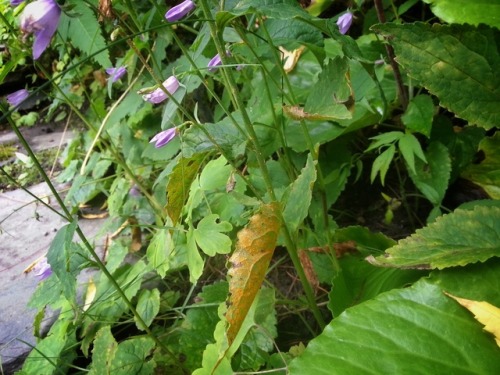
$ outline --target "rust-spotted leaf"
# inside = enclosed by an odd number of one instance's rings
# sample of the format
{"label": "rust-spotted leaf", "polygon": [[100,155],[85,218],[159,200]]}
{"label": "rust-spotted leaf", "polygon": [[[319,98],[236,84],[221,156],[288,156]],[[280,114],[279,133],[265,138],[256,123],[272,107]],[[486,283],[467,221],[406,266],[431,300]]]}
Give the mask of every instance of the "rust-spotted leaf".
{"label": "rust-spotted leaf", "polygon": [[230,295],[228,309],[226,315],[228,326],[226,333],[229,345],[233,342],[258,292],[263,281],[275,248],[280,226],[280,221],[277,213],[279,209],[279,204],[262,205],[260,212],[251,217],[248,225],[238,233],[238,241],[234,252],[230,259],[231,267],[228,273],[231,277],[229,288]]}
{"label": "rust-spotted leaf", "polygon": [[178,163],[174,168],[170,176],[167,188],[167,206],[168,214],[175,226],[181,214],[184,204],[187,199],[189,193],[189,189],[194,179],[205,156],[205,154],[196,154],[189,158],[181,158]]}

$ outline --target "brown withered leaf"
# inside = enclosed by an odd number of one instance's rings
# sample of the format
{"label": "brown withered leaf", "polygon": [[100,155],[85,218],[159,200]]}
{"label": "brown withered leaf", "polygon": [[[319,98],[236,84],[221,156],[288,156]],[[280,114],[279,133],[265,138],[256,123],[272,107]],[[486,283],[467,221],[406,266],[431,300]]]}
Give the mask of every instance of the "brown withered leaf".
{"label": "brown withered leaf", "polygon": [[319,281],[315,270],[311,260],[308,255],[306,251],[300,249],[298,253],[300,262],[304,270],[304,272],[308,281],[312,287],[316,294],[318,292],[319,288]]}
{"label": "brown withered leaf", "polygon": [[238,241],[234,252],[230,259],[231,267],[228,273],[231,277],[229,285],[230,296],[228,302],[228,309],[226,315],[228,326],[226,332],[229,346],[232,344],[261,286],[273,255],[280,228],[280,221],[277,213],[280,208],[278,203],[262,205],[259,212],[252,217],[248,225],[238,233]]}

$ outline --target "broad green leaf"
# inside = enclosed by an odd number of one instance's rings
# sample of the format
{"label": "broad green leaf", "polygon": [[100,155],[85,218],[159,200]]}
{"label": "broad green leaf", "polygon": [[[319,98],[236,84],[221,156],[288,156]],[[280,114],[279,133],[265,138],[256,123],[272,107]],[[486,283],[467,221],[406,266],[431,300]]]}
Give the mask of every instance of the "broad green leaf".
{"label": "broad green leaf", "polygon": [[280,227],[280,221],[276,212],[280,209],[277,204],[262,205],[260,212],[251,217],[249,224],[238,233],[238,241],[234,252],[230,259],[231,267],[227,273],[231,277],[229,289],[230,294],[229,305],[226,315],[228,326],[226,333],[229,346],[233,343],[258,292],[263,281],[271,260],[276,244]]}
{"label": "broad green leaf", "polygon": [[118,345],[111,332],[111,328],[108,325],[101,328],[97,333],[94,340],[92,352],[92,363],[89,375],[111,375],[110,369],[110,365],[116,353]]}
{"label": "broad green leaf", "polygon": [[410,176],[415,185],[433,205],[438,206],[444,198],[450,178],[451,172],[451,162],[448,150],[445,146],[438,142],[432,142],[429,146],[425,153],[428,163],[426,164],[420,160],[416,160],[416,165],[415,169],[409,171]]}
{"label": "broad green leaf", "polygon": [[372,166],[371,175],[370,179],[371,179],[372,184],[376,177],[380,172],[380,179],[383,186],[385,182],[385,177],[392,161],[395,153],[395,145],[391,145],[375,159]]}
{"label": "broad green leaf", "polygon": [[201,189],[206,191],[224,188],[226,185],[231,172],[231,166],[227,164],[227,160],[222,156],[208,162],[201,172],[199,180],[200,186]]}
{"label": "broad green leaf", "polygon": [[[160,295],[159,290],[156,288],[151,290],[145,289],[141,290],[139,294],[136,309],[138,313],[141,317],[147,327],[149,327],[158,313],[160,308]],[[139,330],[145,330],[145,327],[139,322],[134,315],[134,318],[136,325]]]}
{"label": "broad green leaf", "polygon": [[431,5],[432,12],[438,17],[448,23],[458,23],[462,24],[466,23],[474,25],[477,25],[481,23],[500,28],[500,0],[477,0],[473,1],[465,0],[424,0],[424,2]]}
{"label": "broad green leaf", "polygon": [[210,256],[215,256],[215,254],[226,254],[230,252],[232,243],[230,238],[221,232],[228,232],[232,230],[232,225],[227,221],[218,222],[219,216],[215,214],[211,214],[202,219],[198,224],[197,228],[194,231],[194,237],[198,245],[203,251],[205,253]]}
{"label": "broad green leaf", "polygon": [[309,154],[306,164],[298,178],[290,185],[290,192],[287,197],[286,202],[284,202],[285,207],[283,213],[283,218],[291,233],[295,233],[298,229],[299,226],[306,217],[311,203],[313,187],[317,177],[315,166],[315,163],[310,154]]}
{"label": "broad green leaf", "polygon": [[168,229],[163,228],[157,231],[156,231],[147,249],[146,253],[149,263],[158,274],[163,278],[166,274],[170,267],[170,255],[172,251],[174,246],[171,235]]}
{"label": "broad green leaf", "polygon": [[[425,278],[409,288],[393,290],[347,310],[327,326],[323,333],[311,341],[303,354],[289,364],[290,375],[299,374],[331,375],[340,374],[461,374],[495,374],[500,372],[500,351],[493,339],[471,315],[454,301],[447,297],[439,286]],[[473,294],[475,289],[488,288],[498,283],[498,268],[493,280],[483,279],[476,274],[469,278],[463,278],[460,282],[467,285]],[[483,298],[477,292],[477,299]]]}
{"label": "broad green leaf", "polygon": [[421,146],[416,137],[413,134],[407,133],[399,139],[398,146],[401,153],[404,159],[409,167],[410,171],[415,172],[415,155],[422,161],[426,162],[425,154],[424,156]]}
{"label": "broad green leaf", "polygon": [[73,45],[89,56],[97,52],[102,49],[103,51],[91,57],[104,68],[113,67],[109,57],[109,51],[106,47],[106,42],[103,37],[101,31],[100,26],[95,15],[90,8],[83,2],[75,0],[68,0],[67,5],[71,7],[71,13],[75,14],[75,17],[66,15],[63,11],[58,29],[58,32],[60,32],[64,39],[69,38]]}
{"label": "broad green leaf", "polygon": [[500,60],[498,44],[500,37],[500,31],[482,25],[477,28],[469,25],[456,25],[446,26],[437,24],[431,25],[420,23],[400,25],[387,23],[383,25],[377,25],[372,27],[374,31],[390,38],[390,43],[394,46],[397,60],[407,71],[410,76],[439,98],[441,105],[467,121],[487,129],[497,126],[500,121],[500,77],[497,73],[500,69]]}
{"label": "broad green leaf", "polygon": [[68,301],[75,302],[76,294],[76,279],[78,266],[85,260],[72,250],[72,243],[74,234],[78,223],[74,220],[73,222],[62,227],[57,233],[47,253],[47,260],[50,265],[53,272],[61,283],[63,293]]}
{"label": "broad green leaf", "polygon": [[174,168],[170,176],[167,188],[167,206],[168,214],[174,225],[178,222],[186,199],[187,201],[189,189],[198,172],[200,166],[206,154],[195,154],[189,158],[181,158],[178,163]]}
{"label": "broad green leaf", "polygon": [[326,64],[319,75],[317,83],[312,87],[304,107],[304,111],[307,115],[306,119],[330,120],[335,121],[341,119],[348,119],[352,118],[352,111],[354,107],[354,100],[349,75],[349,66],[347,58],[339,58],[337,57]]}
{"label": "broad green leaf", "polygon": [[187,241],[186,243],[187,253],[187,260],[190,276],[190,282],[196,283],[200,276],[202,275],[204,264],[203,258],[201,256],[196,245],[194,231],[191,227],[188,232],[186,237]]}
{"label": "broad green leaf", "polygon": [[36,344],[36,349],[32,350],[26,359],[23,366],[21,374],[26,375],[34,375],[45,374],[43,375],[57,374],[61,371],[63,354],[64,349],[68,343],[69,337],[68,331],[70,330],[71,321],[67,320],[60,320],[54,324],[49,333],[46,337]]}
{"label": "broad green leaf", "polygon": [[111,369],[110,374],[117,375],[128,375],[132,374],[139,375],[152,375],[155,365],[154,361],[148,358],[155,347],[155,344],[153,339],[149,337],[134,337],[119,344],[114,357],[110,366]]}
{"label": "broad green leaf", "polygon": [[500,157],[499,153],[500,141],[500,134],[496,133],[493,137],[486,137],[479,143],[479,148],[484,154],[484,160],[476,164],[470,164],[468,168],[462,173],[462,177],[470,180],[479,185],[488,193],[491,198],[500,199]]}
{"label": "broad green leaf", "polygon": [[462,266],[477,262],[483,262],[492,257],[500,256],[500,207],[491,207],[478,206],[471,210],[457,210],[450,214],[437,218],[435,222],[417,231],[411,236],[399,241],[397,245],[387,250],[385,254],[376,258],[370,258],[370,262],[377,265],[402,268],[412,268],[429,269],[433,268],[442,269],[447,267]]}
{"label": "broad green leaf", "polygon": [[435,107],[431,97],[423,94],[415,97],[411,100],[405,112],[401,117],[401,119],[406,128],[412,131],[421,133],[422,134],[429,138],[430,136]]}

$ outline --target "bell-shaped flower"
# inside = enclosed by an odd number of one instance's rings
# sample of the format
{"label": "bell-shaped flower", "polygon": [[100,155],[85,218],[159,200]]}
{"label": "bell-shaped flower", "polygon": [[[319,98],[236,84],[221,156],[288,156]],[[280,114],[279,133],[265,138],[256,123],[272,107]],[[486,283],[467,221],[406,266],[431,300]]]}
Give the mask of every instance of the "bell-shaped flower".
{"label": "bell-shaped flower", "polygon": [[51,39],[57,28],[61,14],[61,10],[55,0],[37,0],[26,5],[21,16],[20,27],[22,32],[28,34],[34,33],[33,56],[34,60],[38,59],[50,43]]}
{"label": "bell-shaped flower", "polygon": [[214,72],[222,62],[221,58],[219,54],[217,54],[210,60],[207,66],[209,72]]}
{"label": "bell-shaped flower", "polygon": [[187,0],[169,9],[165,15],[166,20],[169,22],[174,22],[179,20],[186,16],[187,14],[193,10],[196,6],[193,1],[189,0]]}
{"label": "bell-shaped flower", "polygon": [[11,106],[16,107],[22,103],[29,96],[29,92],[25,89],[22,89],[17,91],[6,96],[7,101]]}
{"label": "bell-shaped flower", "polygon": [[171,128],[157,134],[151,139],[150,143],[155,143],[155,147],[158,148],[164,146],[172,140],[177,134],[177,128]]}
{"label": "bell-shaped flower", "polygon": [[52,275],[52,270],[50,264],[48,264],[47,259],[48,258],[44,257],[38,261],[34,267],[33,270],[35,276],[38,277],[39,281],[41,281],[47,278],[51,275]]}
{"label": "bell-shaped flower", "polygon": [[[157,104],[162,102],[168,98],[168,96],[161,87],[143,95],[143,99],[152,103]],[[171,76],[166,80],[162,84],[165,90],[169,92],[172,96],[176,92],[179,87],[180,83],[175,76]]]}
{"label": "bell-shaped flower", "polygon": [[353,19],[353,14],[349,12],[347,12],[338,18],[337,23],[337,24],[339,28],[339,32],[342,34],[346,34],[350,27],[351,27]]}
{"label": "bell-shaped flower", "polygon": [[126,67],[122,66],[118,67],[107,68],[105,71],[110,76],[109,79],[114,83],[126,74]]}

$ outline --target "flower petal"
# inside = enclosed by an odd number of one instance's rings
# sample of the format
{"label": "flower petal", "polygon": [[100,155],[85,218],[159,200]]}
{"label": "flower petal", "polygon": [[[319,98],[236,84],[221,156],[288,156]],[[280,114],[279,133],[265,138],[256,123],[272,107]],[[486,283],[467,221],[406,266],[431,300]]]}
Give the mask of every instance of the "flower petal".
{"label": "flower petal", "polygon": [[173,22],[177,21],[181,19],[194,9],[195,9],[196,6],[193,1],[189,0],[185,0],[187,1],[184,1],[180,4],[171,8],[165,15],[166,20],[169,22]]}

